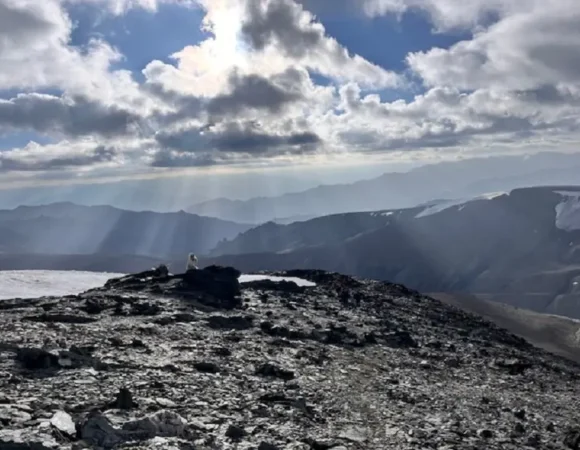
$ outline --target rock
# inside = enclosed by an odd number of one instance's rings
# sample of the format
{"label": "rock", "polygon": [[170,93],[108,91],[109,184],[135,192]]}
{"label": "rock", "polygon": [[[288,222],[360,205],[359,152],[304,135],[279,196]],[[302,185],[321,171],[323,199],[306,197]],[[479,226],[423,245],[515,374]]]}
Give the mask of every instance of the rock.
{"label": "rock", "polygon": [[5,440],[0,438],[0,449],[3,450],[54,450],[54,447],[49,447],[45,445],[41,442],[34,442],[18,443]]}
{"label": "rock", "polygon": [[285,292],[290,293],[302,293],[306,291],[306,287],[300,286],[293,281],[283,280],[277,281],[269,279],[263,279],[244,283],[244,289],[264,290],[273,291]]}
{"label": "rock", "polygon": [[251,317],[247,316],[230,316],[214,315],[207,318],[208,326],[213,329],[226,330],[245,330],[253,327],[253,321]]}
{"label": "rock", "polygon": [[328,450],[334,448],[338,446],[338,444],[328,440],[315,439],[311,438],[307,438],[303,441],[309,446],[310,449],[315,450]]}
{"label": "rock", "polygon": [[136,338],[132,340],[131,345],[134,348],[147,348],[147,345],[140,339]]}
{"label": "rock", "polygon": [[573,428],[568,430],[564,438],[563,444],[568,448],[574,450],[580,450],[580,428]]}
{"label": "rock", "polygon": [[184,286],[189,289],[201,291],[223,301],[219,303],[221,307],[228,309],[241,306],[241,301],[234,300],[241,294],[240,284],[238,279],[241,273],[235,269],[228,267],[211,266],[201,270],[193,270],[186,272],[183,276]]}
{"label": "rock", "polygon": [[99,314],[109,308],[109,306],[105,300],[101,298],[95,298],[91,297],[85,300],[85,305],[81,309],[87,313],[93,315]]}
{"label": "rock", "polygon": [[524,373],[528,369],[532,367],[532,365],[529,361],[514,359],[496,359],[495,363],[497,367],[507,370],[511,375],[520,375]]}
{"label": "rock", "polygon": [[135,303],[131,305],[130,314],[134,315],[153,316],[158,314],[163,310],[159,305],[154,303],[146,302],[140,303]]}
{"label": "rock", "polygon": [[152,415],[126,423],[122,426],[122,430],[127,433],[126,437],[143,440],[158,437],[185,437],[188,435],[187,426],[187,421],[177,413],[170,411],[162,410]]}
{"label": "rock", "polygon": [[210,362],[197,362],[193,364],[194,368],[200,372],[207,373],[211,373],[215,374],[220,372],[219,366],[217,364]]}
{"label": "rock", "polygon": [[295,378],[295,374],[293,371],[278,367],[277,365],[270,363],[264,363],[257,368],[255,373],[260,376],[278,378],[282,379],[287,381]]}
{"label": "rock", "polygon": [[532,447],[540,447],[542,443],[542,438],[540,434],[538,433],[534,433],[529,436],[528,437],[526,441],[526,445]]}
{"label": "rock", "polygon": [[124,344],[123,340],[121,338],[117,337],[113,337],[109,338],[109,340],[110,344],[114,347],[122,347]]}
{"label": "rock", "polygon": [[246,434],[245,430],[241,427],[234,425],[229,425],[225,433],[225,436],[233,440],[241,440]]}
{"label": "rock", "polygon": [[118,430],[114,428],[110,421],[101,413],[97,411],[88,414],[80,424],[78,433],[80,438],[95,447],[102,447],[106,449],[110,449],[123,442],[124,438]]}
{"label": "rock", "polygon": [[50,424],[55,428],[65,435],[72,438],[76,435],[76,427],[74,422],[71,416],[67,413],[63,411],[57,411],[50,420]]}
{"label": "rock", "polygon": [[164,408],[174,408],[178,405],[176,403],[168,399],[164,398],[156,398],[155,400],[158,405]]}
{"label": "rock", "polygon": [[10,405],[6,408],[0,409],[0,423],[11,424],[9,423],[17,424],[24,423],[29,421],[33,418],[29,412],[19,410],[15,407],[18,405]]}
{"label": "rock", "polygon": [[213,352],[216,356],[227,357],[232,355],[232,351],[229,348],[225,347],[218,347],[213,349]]}
{"label": "rock", "polygon": [[262,442],[258,445],[257,450],[281,450],[281,448],[273,444],[266,442]]}
{"label": "rock", "polygon": [[129,389],[125,388],[121,388],[118,393],[114,402],[113,402],[108,406],[111,408],[126,410],[137,408],[138,406],[133,400],[133,396]]}
{"label": "rock", "polygon": [[57,356],[44,350],[37,348],[21,348],[17,350],[16,359],[25,368],[29,370],[52,369],[56,369],[60,368]]}
{"label": "rock", "polygon": [[480,438],[485,439],[490,439],[494,437],[494,433],[492,430],[486,429],[481,429],[477,431],[477,434]]}
{"label": "rock", "polygon": [[26,316],[21,319],[24,321],[34,322],[55,323],[82,324],[93,323],[100,319],[85,316],[68,314],[49,314],[45,313],[41,315],[30,316]]}
{"label": "rock", "polygon": [[426,360],[422,360],[421,362],[420,360],[419,367],[426,370],[433,368],[432,367],[432,365]]}
{"label": "rock", "polygon": [[383,338],[386,344],[392,347],[399,348],[417,348],[418,344],[408,331],[398,331],[385,335]]}
{"label": "rock", "polygon": [[514,411],[514,416],[520,420],[525,420],[526,418],[526,411],[523,409],[519,409]]}
{"label": "rock", "polygon": [[339,438],[348,440],[348,441],[360,443],[365,442],[368,438],[368,431],[366,428],[358,426],[347,426],[340,432],[338,436]]}

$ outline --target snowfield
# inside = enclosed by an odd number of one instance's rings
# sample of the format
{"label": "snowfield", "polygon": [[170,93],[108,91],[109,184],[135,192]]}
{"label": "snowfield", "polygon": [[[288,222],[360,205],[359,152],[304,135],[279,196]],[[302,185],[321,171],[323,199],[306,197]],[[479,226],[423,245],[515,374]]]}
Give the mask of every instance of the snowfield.
{"label": "snowfield", "polygon": [[78,294],[92,288],[103,286],[106,281],[112,278],[122,276],[122,274],[108,273],[100,273],[76,271],[22,270],[24,271],[0,271],[0,299],[25,298],[36,298],[42,296],[58,296]]}
{"label": "snowfield", "polygon": [[[43,296],[54,296],[75,295],[90,289],[103,286],[110,279],[124,276],[124,274],[71,271],[27,270],[20,271],[0,271],[0,300],[18,298],[37,298]],[[260,275],[243,275],[239,278],[241,283],[267,279],[275,281],[287,280],[292,281],[301,286],[315,286],[315,283],[297,278],[287,277],[272,277]]]}

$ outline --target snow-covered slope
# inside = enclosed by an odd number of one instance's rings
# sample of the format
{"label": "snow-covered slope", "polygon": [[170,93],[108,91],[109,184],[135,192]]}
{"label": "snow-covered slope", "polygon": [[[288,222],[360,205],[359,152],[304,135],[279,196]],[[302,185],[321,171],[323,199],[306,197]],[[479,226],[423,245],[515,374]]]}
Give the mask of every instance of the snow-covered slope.
{"label": "snow-covered slope", "polygon": [[102,286],[107,280],[122,275],[111,273],[101,273],[73,271],[25,270],[23,271],[0,271],[0,299],[23,298],[33,298],[41,296],[56,296],[77,294],[93,288]]}

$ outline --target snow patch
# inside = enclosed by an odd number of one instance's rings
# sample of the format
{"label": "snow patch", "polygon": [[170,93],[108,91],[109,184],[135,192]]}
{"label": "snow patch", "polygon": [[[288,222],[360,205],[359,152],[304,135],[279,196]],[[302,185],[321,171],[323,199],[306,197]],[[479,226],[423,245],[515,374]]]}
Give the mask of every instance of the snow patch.
{"label": "snow patch", "polygon": [[476,197],[467,199],[460,199],[445,201],[438,203],[428,207],[414,217],[419,218],[425,217],[439,213],[445,210],[455,206],[459,207],[458,212],[464,209],[467,203],[478,200],[492,200],[501,196],[508,194],[507,192],[494,192],[480,195]]}
{"label": "snow patch", "polygon": [[555,207],[556,215],[555,224],[557,228],[566,231],[580,230],[580,191],[553,191],[557,194],[561,195],[564,199]]}
{"label": "snow patch", "polygon": [[425,217],[436,214],[450,208],[454,206],[460,206],[470,200],[460,199],[462,200],[445,201],[428,207],[414,217],[419,218]]}
{"label": "snow patch", "polygon": [[240,283],[246,283],[256,281],[267,280],[271,280],[275,282],[286,281],[295,282],[298,286],[311,287],[316,286],[316,283],[306,280],[294,277],[282,277],[262,275],[241,275],[239,279]]}
{"label": "snow patch", "polygon": [[56,296],[73,295],[81,293],[87,290],[103,286],[108,279],[124,276],[121,274],[72,271],[28,270],[23,270],[19,271],[0,271],[0,299],[25,298],[36,298],[44,296]]}
{"label": "snow patch", "polygon": [[386,217],[394,215],[395,212],[393,211],[389,211],[385,212],[371,212],[370,215],[372,217]]}
{"label": "snow patch", "polygon": [[475,198],[476,199],[484,199],[491,200],[498,197],[509,194],[507,193],[509,192],[492,192],[494,193],[490,193],[484,194]]}

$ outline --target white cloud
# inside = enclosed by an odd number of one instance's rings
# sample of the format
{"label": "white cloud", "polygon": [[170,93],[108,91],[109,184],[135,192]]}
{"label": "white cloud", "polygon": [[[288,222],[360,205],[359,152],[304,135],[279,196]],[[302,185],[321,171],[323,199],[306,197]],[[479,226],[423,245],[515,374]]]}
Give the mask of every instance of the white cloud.
{"label": "white cloud", "polygon": [[119,59],[120,55],[105,42],[94,40],[85,51],[68,46],[72,26],[69,18],[56,0],[45,0],[41,2],[33,0],[0,0],[0,75],[0,89],[29,89],[51,87],[77,93],[90,91],[96,85],[100,86],[104,84],[102,79],[112,62]]}
{"label": "white cloud", "polygon": [[[72,171],[101,169],[146,170],[145,166],[180,167],[234,164],[280,158],[290,162],[323,154],[414,151],[418,154],[469,151],[500,143],[505,149],[561,142],[568,146],[577,139],[580,113],[580,3],[576,0],[551,0],[548,4],[535,0],[335,0],[332,7],[373,16],[418,11],[427,15],[438,33],[460,28],[473,35],[447,49],[433,48],[407,55],[406,61],[416,82],[425,86],[425,92],[408,101],[383,102],[374,90],[407,88],[407,73],[396,74],[351,53],[331,35],[310,11],[329,4],[324,0],[194,0],[0,0],[0,90],[16,90],[0,102],[0,132],[30,130],[64,141],[44,146],[32,143],[22,148],[0,153],[1,171]],[[78,2],[99,4],[109,14],[121,15],[135,7],[154,12],[164,2],[204,9],[203,27],[211,36],[169,55],[171,61],[152,60],[143,70],[144,82],[139,84],[129,71],[114,69],[114,63],[132,55],[122,55],[104,39],[94,40],[83,49],[70,45],[73,25],[65,7]],[[335,85],[317,86],[313,72],[332,79]],[[49,88],[55,95],[40,94]]]}
{"label": "white cloud", "polygon": [[148,11],[155,12],[161,4],[168,3],[178,4],[182,6],[195,6],[199,3],[195,0],[59,0],[64,3],[71,4],[97,4],[106,7],[109,12],[115,15],[121,15],[132,9],[143,9]]}
{"label": "white cloud", "polygon": [[449,49],[434,49],[409,55],[408,60],[410,67],[430,86],[446,85],[468,90],[493,87],[514,90],[533,89],[546,85],[573,84],[580,82],[580,3],[566,0],[558,0],[558,7],[540,7],[516,13],[501,20],[487,29],[475,35],[472,40],[460,42]]}
{"label": "white cloud", "polygon": [[67,141],[43,146],[33,142],[22,148],[0,153],[0,172],[15,171],[17,172],[67,170],[67,169],[84,170],[88,168],[114,166],[122,163],[122,156],[116,148],[103,145],[91,139],[73,142]]}
{"label": "white cloud", "polygon": [[107,106],[84,98],[58,97],[50,95],[33,93],[31,94],[20,94],[16,97],[9,100],[0,100],[0,131],[4,129],[11,130],[27,129],[51,135],[58,135],[75,136],[96,134],[103,136],[108,136],[128,133],[133,126],[137,126],[139,119],[137,115],[129,111],[122,109],[115,105]]}

